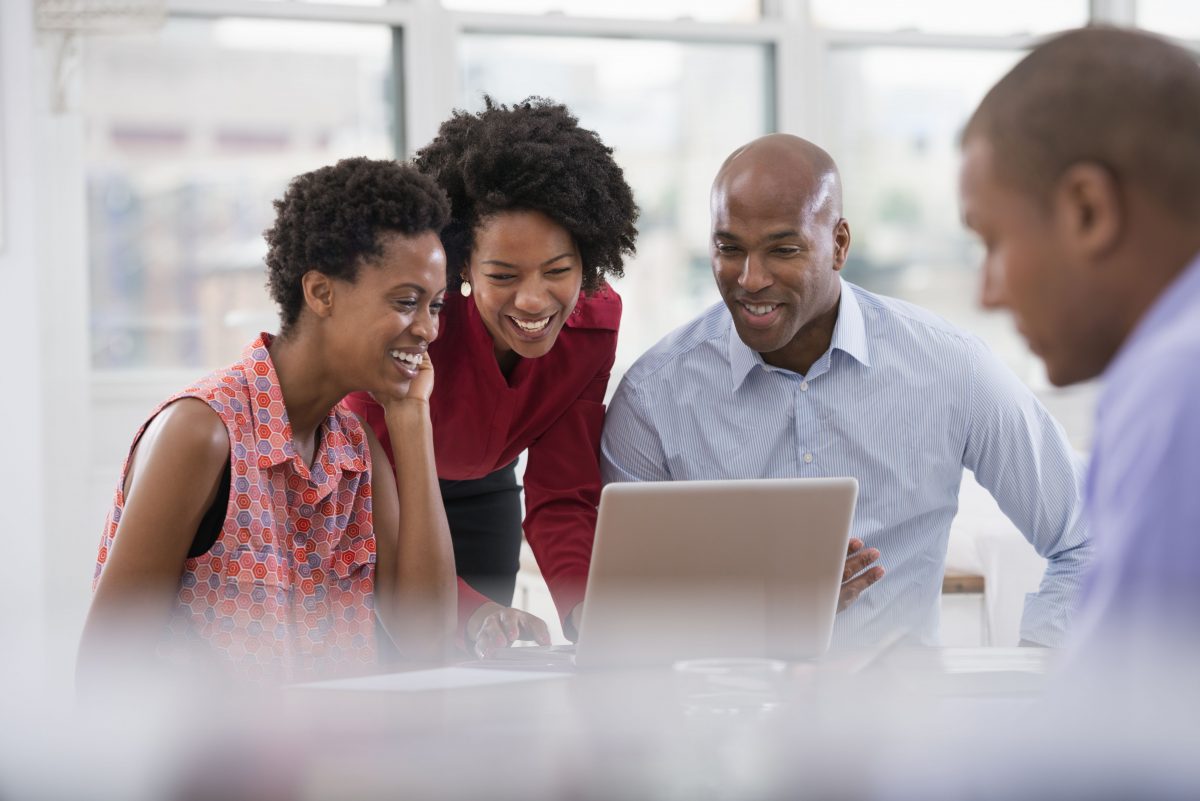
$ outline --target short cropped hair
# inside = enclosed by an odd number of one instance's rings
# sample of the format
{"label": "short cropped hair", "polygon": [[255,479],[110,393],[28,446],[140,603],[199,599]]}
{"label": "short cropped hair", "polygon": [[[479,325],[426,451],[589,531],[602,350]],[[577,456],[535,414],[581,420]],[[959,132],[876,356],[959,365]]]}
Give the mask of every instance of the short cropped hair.
{"label": "short cropped hair", "polygon": [[1109,27],[1096,27],[1069,32],[1052,39],[1034,49],[988,93],[964,130],[963,143],[980,134],[993,147],[993,159],[1003,179],[1045,201],[1058,178],[1072,164],[1091,161],[1108,167],[1119,180],[1138,184],[1167,209],[1189,219],[1200,213],[1200,66],[1188,51],[1146,32]]}
{"label": "short cropped hair", "polygon": [[414,164],[437,181],[450,197],[451,219],[441,236],[447,254],[448,288],[458,288],[462,269],[470,260],[478,227],[495,214],[510,211],[539,211],[566,229],[579,249],[583,265],[583,289],[596,291],[606,278],[624,275],[624,257],[635,253],[637,206],[621,169],[596,133],[581,127],[566,106],[535,96],[509,107],[485,97],[485,109],[476,114],[459,110],[440,126],[436,139],[417,153]]}
{"label": "short cropped hair", "polygon": [[357,156],[292,178],[283,197],[273,202],[277,213],[274,225],[263,233],[268,245],[266,260],[269,292],[280,308],[281,335],[286,335],[299,318],[303,303],[302,276],[310,270],[348,281],[355,281],[360,265],[382,256],[384,240],[390,233],[411,236],[426,232],[440,233],[449,219],[449,204],[444,193],[433,180],[411,166],[390,160],[375,160]]}

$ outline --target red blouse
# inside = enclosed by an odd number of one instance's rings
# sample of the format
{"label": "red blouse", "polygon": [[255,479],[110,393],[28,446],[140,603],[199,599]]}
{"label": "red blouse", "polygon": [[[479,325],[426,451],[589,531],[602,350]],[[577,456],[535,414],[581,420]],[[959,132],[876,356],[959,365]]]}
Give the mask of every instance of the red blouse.
{"label": "red blouse", "polygon": [[[582,295],[549,353],[538,359],[520,359],[506,380],[496,360],[493,342],[472,299],[453,294],[447,296],[438,339],[429,346],[436,377],[430,404],[438,475],[442,479],[458,480],[480,478],[515,460],[522,451],[529,450],[524,482],[526,514],[522,526],[562,618],[583,599],[593,540],[600,491],[599,446],[604,413],[603,402],[614,358],[621,311],[620,297],[606,285],[592,296]],[[367,393],[354,393],[344,403],[373,427],[390,459],[393,455],[382,409]],[[462,623],[487,599],[460,581],[459,616]]]}

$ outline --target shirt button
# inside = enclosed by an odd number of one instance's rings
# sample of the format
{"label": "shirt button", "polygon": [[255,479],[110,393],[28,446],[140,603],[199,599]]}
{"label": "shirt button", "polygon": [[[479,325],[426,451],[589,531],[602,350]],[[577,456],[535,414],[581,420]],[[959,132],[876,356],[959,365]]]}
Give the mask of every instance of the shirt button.
{"label": "shirt button", "polygon": [[805,463],[811,463],[813,460],[813,455],[810,453],[805,453],[803,457]]}
{"label": "shirt button", "polygon": [[809,389],[809,385],[807,381],[802,381],[800,385],[800,389],[805,392]]}

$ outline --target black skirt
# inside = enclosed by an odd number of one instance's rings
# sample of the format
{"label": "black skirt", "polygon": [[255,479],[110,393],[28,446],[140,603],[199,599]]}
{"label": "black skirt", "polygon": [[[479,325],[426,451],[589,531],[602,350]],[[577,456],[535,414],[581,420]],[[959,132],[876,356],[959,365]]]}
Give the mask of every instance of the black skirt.
{"label": "black skirt", "polygon": [[452,538],[457,572],[471,587],[491,599],[505,606],[512,605],[521,544],[523,511],[521,501],[521,487],[515,479],[516,461],[481,478],[457,481],[438,480]]}

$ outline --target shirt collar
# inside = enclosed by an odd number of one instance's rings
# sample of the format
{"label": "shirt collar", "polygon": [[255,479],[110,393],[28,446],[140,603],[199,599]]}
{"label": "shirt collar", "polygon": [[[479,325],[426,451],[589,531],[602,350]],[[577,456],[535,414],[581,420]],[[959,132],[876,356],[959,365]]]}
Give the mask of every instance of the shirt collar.
{"label": "shirt collar", "polygon": [[841,292],[838,319],[835,325],[830,350],[841,350],[865,366],[871,367],[866,327],[854,285],[848,283],[839,277]]}
{"label": "shirt collar", "polygon": [[243,369],[246,376],[255,430],[258,468],[262,469],[286,462],[296,456],[291,427],[283,401],[278,379],[269,351],[272,336],[264,332],[244,350],[243,357]]}
{"label": "shirt collar", "polygon": [[311,472],[295,450],[293,433],[283,400],[278,378],[269,351],[272,335],[263,333],[243,351],[243,369],[246,376],[257,443],[257,463],[260,470],[291,461],[300,476],[310,481],[320,490],[335,484],[342,471],[362,472],[366,469],[364,436],[361,427],[342,424],[353,417],[339,416],[338,406],[331,410],[321,430],[322,438]]}
{"label": "shirt collar", "polygon": [[1110,387],[1120,383],[1126,370],[1134,371],[1147,342],[1152,344],[1157,333],[1180,314],[1187,314],[1200,295],[1200,252],[1162,293],[1146,312],[1119,350],[1103,375],[1104,383]]}
{"label": "shirt collar", "polygon": [[[840,295],[838,315],[832,337],[830,351],[841,350],[865,366],[870,367],[869,350],[863,316],[853,286],[840,278]],[[769,371],[780,370],[765,363],[761,355],[745,345],[738,335],[730,315],[728,330],[728,352],[732,390],[739,389],[756,366]]]}

